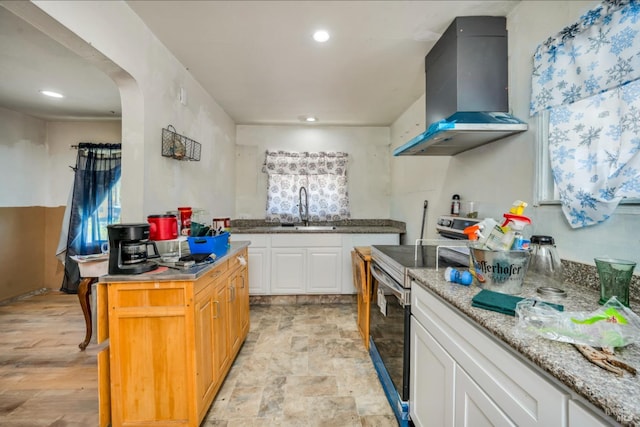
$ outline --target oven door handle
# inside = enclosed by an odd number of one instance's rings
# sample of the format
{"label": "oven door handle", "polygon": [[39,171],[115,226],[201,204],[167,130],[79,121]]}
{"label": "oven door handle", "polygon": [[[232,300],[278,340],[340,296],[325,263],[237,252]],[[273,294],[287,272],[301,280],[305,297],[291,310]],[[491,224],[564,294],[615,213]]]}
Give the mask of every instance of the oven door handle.
{"label": "oven door handle", "polygon": [[387,274],[375,263],[371,263],[370,268],[372,276],[377,280],[379,284],[390,290],[393,295],[398,299],[403,306],[409,305],[410,301],[408,295],[409,295],[408,291],[397,284],[394,279]]}

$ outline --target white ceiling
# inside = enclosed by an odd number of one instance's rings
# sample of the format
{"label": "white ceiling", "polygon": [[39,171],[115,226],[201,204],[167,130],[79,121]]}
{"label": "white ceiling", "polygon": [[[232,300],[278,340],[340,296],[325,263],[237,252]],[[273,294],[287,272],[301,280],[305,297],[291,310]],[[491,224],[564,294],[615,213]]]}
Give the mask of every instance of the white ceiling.
{"label": "white ceiling", "polygon": [[[519,1],[328,1],[168,1],[129,0],[128,4],[134,11],[233,119],[237,124],[284,124],[299,123],[298,117],[307,114],[318,116],[320,124],[345,125],[389,125],[424,93],[424,56],[455,16],[474,15],[506,16]],[[0,50],[4,58],[0,65],[0,106],[39,116],[53,115],[111,117],[120,115],[119,95],[114,83],[101,72],[0,7]],[[42,100],[37,91],[46,85],[70,94],[65,100]],[[311,39],[312,32],[320,28],[328,30],[332,37],[326,44],[319,44]]]}
{"label": "white ceiling", "polygon": [[[0,5],[0,76],[0,107],[23,113],[46,120],[61,119],[112,119],[121,117],[120,97],[117,86],[110,78],[96,67],[50,38]],[[56,91],[65,95],[64,99],[47,98],[38,92],[42,89]]]}

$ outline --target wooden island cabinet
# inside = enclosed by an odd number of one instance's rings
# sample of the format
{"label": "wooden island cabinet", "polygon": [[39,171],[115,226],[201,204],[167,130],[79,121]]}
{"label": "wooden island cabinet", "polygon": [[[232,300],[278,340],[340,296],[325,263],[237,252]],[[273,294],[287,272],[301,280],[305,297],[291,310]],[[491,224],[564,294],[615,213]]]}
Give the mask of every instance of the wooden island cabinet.
{"label": "wooden island cabinet", "polygon": [[185,271],[171,270],[162,273],[131,276],[102,276],[99,285],[107,290],[98,293],[98,310],[104,310],[105,315],[98,314],[98,337],[105,349],[98,355],[100,402],[100,425],[127,426],[198,426],[206,414],[249,331],[249,295],[248,291],[247,242],[235,242],[229,252],[211,265],[193,267]]}

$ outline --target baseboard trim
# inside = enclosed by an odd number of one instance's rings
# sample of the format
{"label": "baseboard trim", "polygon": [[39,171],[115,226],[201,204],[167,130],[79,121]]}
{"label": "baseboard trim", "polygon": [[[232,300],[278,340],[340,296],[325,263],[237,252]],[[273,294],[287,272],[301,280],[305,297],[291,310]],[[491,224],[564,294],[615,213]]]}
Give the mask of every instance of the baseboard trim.
{"label": "baseboard trim", "polygon": [[250,295],[249,297],[250,305],[290,305],[295,304],[299,305],[308,304],[355,304],[357,301],[357,295],[353,294],[332,294],[328,295]]}
{"label": "baseboard trim", "polygon": [[5,305],[13,303],[17,301],[23,300],[29,298],[33,296],[44,294],[52,291],[52,289],[48,288],[41,288],[26,293],[3,300],[0,301],[0,305]]}

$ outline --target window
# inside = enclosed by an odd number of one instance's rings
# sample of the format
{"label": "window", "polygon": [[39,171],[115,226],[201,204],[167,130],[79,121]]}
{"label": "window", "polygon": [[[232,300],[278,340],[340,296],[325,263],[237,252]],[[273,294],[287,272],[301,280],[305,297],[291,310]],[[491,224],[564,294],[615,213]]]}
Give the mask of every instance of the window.
{"label": "window", "polygon": [[267,207],[265,216],[268,221],[285,222],[301,222],[299,211],[300,197],[300,190],[303,186],[307,192],[309,221],[330,221],[346,219],[350,218],[349,204],[347,186],[347,172],[348,154],[339,152],[299,152],[267,151],[263,171],[268,174]]}
{"label": "window", "polygon": [[120,223],[121,208],[120,201],[120,195],[121,179],[118,179],[111,188],[104,200],[95,211],[94,213],[87,218],[87,233],[84,235],[86,247],[93,247],[98,246],[108,241],[107,225]]}

